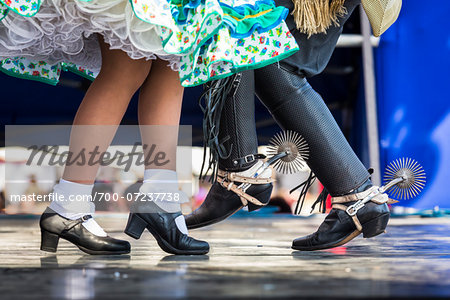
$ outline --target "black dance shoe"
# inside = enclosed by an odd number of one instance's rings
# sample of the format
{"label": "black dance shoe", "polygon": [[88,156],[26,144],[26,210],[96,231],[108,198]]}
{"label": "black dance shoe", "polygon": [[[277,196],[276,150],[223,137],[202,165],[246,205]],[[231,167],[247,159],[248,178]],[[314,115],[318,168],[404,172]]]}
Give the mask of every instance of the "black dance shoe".
{"label": "black dance shoe", "polygon": [[130,213],[125,233],[133,238],[138,239],[141,237],[142,232],[146,229],[153,235],[161,249],[171,254],[184,255],[202,255],[209,252],[209,244],[204,241],[197,240],[181,232],[178,228],[175,219],[183,214],[179,213],[168,213],[163,211],[152,202],[147,205],[153,205],[152,212],[150,213]]}
{"label": "black dance shoe", "polygon": [[74,244],[81,250],[86,253],[94,255],[105,255],[128,254],[130,251],[130,246],[129,242],[112,238],[108,236],[104,237],[95,235],[86,229],[82,224],[93,216],[87,215],[75,220],[68,219],[61,216],[51,209],[47,208],[42,215],[40,219],[41,237],[41,250],[49,252],[56,252],[60,237]]}
{"label": "black dance shoe", "polygon": [[296,250],[309,251],[333,248],[347,243],[362,233],[364,238],[370,238],[385,232],[385,229],[388,223],[390,215],[389,209],[387,203],[389,197],[385,194],[380,194],[368,202],[361,206],[351,207],[356,203],[378,188],[371,183],[370,179],[359,188],[351,194],[339,197],[332,197],[333,208],[315,233],[304,237],[298,238],[293,241],[292,248]]}
{"label": "black dance shoe", "polygon": [[[195,229],[214,224],[226,219],[244,207],[244,204],[239,195],[234,191],[226,189],[217,182],[215,182],[212,186],[207,196],[202,205],[189,215],[185,217],[187,226],[190,229]],[[253,211],[261,208],[269,203],[273,187],[272,183],[267,183],[263,184],[252,184],[245,192],[259,201],[261,205],[248,202],[248,210]]]}

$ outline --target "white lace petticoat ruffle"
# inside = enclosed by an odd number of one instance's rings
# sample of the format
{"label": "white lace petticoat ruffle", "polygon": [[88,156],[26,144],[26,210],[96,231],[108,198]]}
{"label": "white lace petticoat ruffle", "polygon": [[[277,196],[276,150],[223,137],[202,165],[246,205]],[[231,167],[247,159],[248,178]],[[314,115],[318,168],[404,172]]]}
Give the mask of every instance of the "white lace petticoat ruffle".
{"label": "white lace petticoat ruffle", "polygon": [[44,61],[50,65],[62,62],[69,62],[90,70],[95,74],[99,72],[101,65],[101,55],[96,33],[101,34],[111,49],[120,49],[128,54],[132,59],[156,59],[156,55],[168,61],[173,70],[178,70],[179,56],[166,54],[163,50],[158,26],[140,21],[134,15],[130,2],[122,0],[98,0],[90,2],[58,0],[46,0],[41,6],[39,12],[30,19],[14,13],[9,13],[2,21],[4,26],[0,26],[0,59],[19,57],[29,58],[35,61]]}

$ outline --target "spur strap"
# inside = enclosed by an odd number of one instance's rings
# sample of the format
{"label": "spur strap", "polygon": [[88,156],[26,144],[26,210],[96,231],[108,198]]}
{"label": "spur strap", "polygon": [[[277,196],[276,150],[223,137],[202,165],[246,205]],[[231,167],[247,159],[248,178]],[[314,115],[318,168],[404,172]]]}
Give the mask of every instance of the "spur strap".
{"label": "spur strap", "polygon": [[219,176],[222,181],[224,179],[230,182],[235,182],[235,181],[243,183],[256,184],[264,184],[274,182],[274,179],[270,178],[262,178],[256,177],[258,178],[242,176],[236,173],[224,171],[219,169],[218,172],[218,178]]}
{"label": "spur strap", "polygon": [[[331,197],[332,208],[345,211],[352,219],[358,231],[362,231],[362,226],[357,216],[357,211],[365,205],[365,203],[361,203],[357,206],[358,202],[350,206],[343,205],[346,203],[360,201],[367,197],[371,194],[376,192],[380,188],[377,186],[373,186],[365,191],[358,193],[347,195],[335,197]],[[376,195],[369,200],[379,205],[386,203],[389,204],[397,203],[398,201],[389,198],[387,194],[383,193]],[[351,211],[351,207],[356,205],[356,207]]]}
{"label": "spur strap", "polygon": [[248,163],[252,162],[259,159],[265,159],[266,157],[266,155],[257,153],[253,154],[250,154],[240,158],[233,159],[233,164],[236,166],[241,166]]}
{"label": "spur strap", "polygon": [[247,206],[249,202],[259,206],[264,206],[264,204],[262,203],[254,197],[248,194],[241,189],[236,186],[233,182],[221,181],[219,180],[220,184],[225,188],[228,190],[232,191],[238,195],[239,196],[241,201],[244,206]]}
{"label": "spur strap", "polygon": [[[258,206],[264,206],[264,204],[254,197],[246,193],[243,189],[239,188],[242,183],[251,184],[265,184],[269,183],[274,182],[274,178],[260,178],[248,177],[240,175],[236,173],[224,171],[219,169],[217,176],[217,180],[221,186],[228,190],[233,192],[239,196],[241,201],[244,206],[247,206],[249,202],[254,204]],[[235,183],[238,182],[239,186]]]}
{"label": "spur strap", "polygon": [[[359,193],[346,195],[342,196],[332,197],[332,203],[346,203],[361,200],[363,199],[379,188],[380,187],[374,186],[364,191]],[[399,203],[397,202],[399,201],[388,198],[388,195],[384,194],[380,194],[372,198],[371,201],[376,203],[379,204],[383,204],[385,203],[390,204]]]}
{"label": "spur strap", "polygon": [[[358,215],[356,215],[351,216],[351,217],[358,231],[362,231],[362,226],[357,216]],[[332,208],[341,210],[346,211],[348,207],[342,204],[333,204]]]}

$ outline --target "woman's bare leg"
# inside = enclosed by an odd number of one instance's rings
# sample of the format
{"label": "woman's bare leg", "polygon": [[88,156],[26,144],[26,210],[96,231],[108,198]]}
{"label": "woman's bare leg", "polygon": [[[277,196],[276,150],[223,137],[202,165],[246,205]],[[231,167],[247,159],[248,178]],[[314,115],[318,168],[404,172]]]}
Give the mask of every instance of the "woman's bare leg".
{"label": "woman's bare leg", "polygon": [[166,61],[156,60],[153,64],[152,69],[148,77],[142,86],[139,98],[139,123],[141,127],[141,133],[143,144],[148,145],[145,155],[149,155],[149,149],[152,144],[157,146],[157,150],[165,153],[167,163],[161,165],[151,164],[146,164],[145,168],[176,170],[176,149],[178,138],[178,133],[182,102],[184,89],[180,84],[178,72],[171,70]]}
{"label": "woman's bare leg", "polygon": [[[156,146],[156,151],[164,153],[165,157],[162,164],[155,164],[150,158],[150,163],[145,163],[144,184],[141,190],[144,192],[156,192],[163,193],[164,197],[155,202],[167,212],[178,212],[181,210],[180,203],[187,200],[185,195],[179,191],[178,180],[176,169],[176,154],[178,139],[179,125],[183,94],[183,88],[180,83],[178,73],[170,69],[165,61],[158,60],[153,63],[152,69],[146,81],[141,88],[139,102],[139,118],[140,128],[143,145],[147,145],[145,152],[146,157],[152,155],[150,151],[152,146]],[[179,201],[168,201],[175,199]]]}

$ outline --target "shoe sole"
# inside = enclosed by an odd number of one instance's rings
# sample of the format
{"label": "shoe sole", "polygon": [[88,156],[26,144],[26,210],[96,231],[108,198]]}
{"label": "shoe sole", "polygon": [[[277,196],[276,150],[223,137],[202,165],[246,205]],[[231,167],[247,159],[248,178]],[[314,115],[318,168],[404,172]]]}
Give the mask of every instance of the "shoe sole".
{"label": "shoe sole", "polygon": [[[378,217],[367,222],[363,224],[363,231],[356,230],[351,233],[339,241],[323,245],[312,247],[302,247],[294,246],[290,247],[295,250],[304,251],[312,251],[328,249],[338,247],[343,245],[349,242],[358,236],[362,233],[364,234],[364,238],[371,238],[379,235],[385,232],[386,225],[390,214],[386,213],[381,215]],[[365,230],[364,227],[372,227],[372,230]],[[373,230],[373,226],[375,226],[375,230]]]}
{"label": "shoe sole", "polygon": [[77,246],[80,250],[88,254],[93,255],[116,255],[129,254],[130,252],[130,250],[124,251],[117,251],[113,252],[109,251],[100,251],[92,250],[85,248],[81,246]]}
{"label": "shoe sole", "polygon": [[345,237],[341,240],[337,242],[335,242],[331,244],[327,244],[314,247],[307,247],[307,248],[292,246],[291,248],[295,250],[304,251],[312,251],[328,249],[338,247],[349,242],[361,234],[361,231],[357,230],[356,230],[349,235]]}
{"label": "shoe sole", "polygon": [[93,255],[116,255],[129,254],[131,250],[119,251],[114,251],[92,250],[79,245],[77,245],[63,237],[57,234],[46,231],[43,232],[45,233],[41,233],[42,237],[41,245],[40,250],[45,252],[56,253],[57,251],[58,243],[59,239],[63,239],[76,246],[82,251],[88,254]]}

